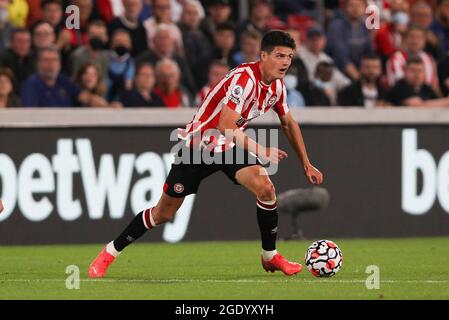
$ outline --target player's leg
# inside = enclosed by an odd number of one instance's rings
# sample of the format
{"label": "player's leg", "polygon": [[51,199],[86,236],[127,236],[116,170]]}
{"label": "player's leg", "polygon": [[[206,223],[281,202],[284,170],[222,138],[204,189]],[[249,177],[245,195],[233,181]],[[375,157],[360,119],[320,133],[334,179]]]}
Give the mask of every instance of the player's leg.
{"label": "player's leg", "polygon": [[108,243],[105,247],[90,265],[88,273],[90,278],[100,278],[104,276],[108,268],[119,254],[129,245],[139,238],[143,236],[148,230],[166,222],[172,221],[177,211],[183,203],[184,197],[172,197],[164,193],[163,193],[156,206],[142,211],[135,217],[115,240]]}
{"label": "player's leg", "polygon": [[262,241],[262,264],[265,270],[273,272],[279,269],[287,275],[292,275],[301,271],[302,267],[300,264],[290,262],[281,256],[276,250],[276,244],[278,220],[276,197],[275,189],[265,169],[259,165],[253,165],[239,169],[235,174],[235,180],[256,196],[257,219]]}

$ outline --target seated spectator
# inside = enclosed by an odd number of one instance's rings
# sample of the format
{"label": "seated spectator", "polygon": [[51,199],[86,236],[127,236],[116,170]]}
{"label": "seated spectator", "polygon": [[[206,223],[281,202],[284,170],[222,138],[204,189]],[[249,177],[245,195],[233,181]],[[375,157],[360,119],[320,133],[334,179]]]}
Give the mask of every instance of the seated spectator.
{"label": "seated spectator", "polygon": [[[174,60],[178,65],[181,71],[181,83],[189,92],[192,95],[196,93],[197,87],[190,68],[185,58],[177,53],[175,49],[176,44],[168,26],[164,24],[157,25],[157,27],[153,41],[154,41],[155,47],[144,52],[136,58],[136,64],[138,65],[142,63],[149,63],[155,66],[161,59],[168,58]],[[203,60],[203,65],[208,62]]]}
{"label": "seated spectator", "polygon": [[0,109],[5,108],[17,107],[21,107],[20,99],[18,97],[14,92],[14,77],[12,71],[7,68],[0,68]]}
{"label": "seated spectator", "polygon": [[283,80],[284,80],[284,83],[287,90],[287,102],[289,106],[293,108],[298,107],[304,107],[305,105],[305,100],[303,96],[299,90],[297,90],[298,81],[297,76],[291,73],[287,73]]}
{"label": "seated spectator", "polygon": [[255,31],[262,35],[263,35],[269,31],[268,23],[270,18],[274,14],[272,13],[273,9],[272,4],[269,0],[251,0],[250,3],[250,9],[249,18],[243,21],[238,28],[238,34],[241,38],[241,34],[245,31]]}
{"label": "seated spectator", "polygon": [[102,79],[107,79],[108,75],[109,52],[107,51],[108,37],[106,24],[100,20],[96,20],[89,24],[87,32],[88,40],[88,44],[80,46],[74,50],[69,59],[67,69],[71,75],[75,75],[81,67],[85,65],[88,62],[92,62],[99,66]]}
{"label": "seated spectator", "polygon": [[0,66],[9,68],[15,76],[15,80],[14,87],[17,94],[24,80],[26,80],[31,74],[35,72],[35,58],[31,54],[31,36],[29,31],[25,29],[14,29],[11,34],[10,47],[0,54]]}
{"label": "seated spectator", "polygon": [[443,51],[447,53],[449,50],[449,0],[438,0],[438,5],[436,11],[435,18],[430,27],[430,30],[435,34],[438,39],[438,41],[442,47]]}
{"label": "seated spectator", "polygon": [[175,41],[175,51],[181,56],[184,52],[181,32],[177,25],[172,21],[171,14],[171,4],[170,0],[152,0],[153,12],[154,16],[146,20],[143,24],[146,30],[148,47],[154,50],[155,46],[153,40],[155,33],[159,24],[166,24],[169,29],[171,34]]}
{"label": "seated spectator", "polygon": [[449,52],[448,50],[448,55],[442,60],[438,63],[438,75],[440,87],[443,96],[449,96]]}
{"label": "seated spectator", "polygon": [[125,92],[122,96],[120,100],[124,107],[165,107],[164,102],[154,91],[155,80],[154,69],[152,65],[148,63],[143,63],[137,67],[137,71],[136,76],[134,82],[134,86],[132,90]]}
{"label": "seated spectator", "polygon": [[209,40],[211,45],[214,41],[214,36],[217,26],[226,22],[230,22],[231,12],[231,8],[229,0],[210,0],[206,2],[206,8],[207,14],[205,18],[201,21],[200,26],[201,30]]}
{"label": "seated spectator", "polygon": [[366,6],[365,0],[347,0],[344,15],[337,16],[329,22],[327,30],[327,40],[328,38],[327,48],[328,54],[333,57],[338,68],[353,80],[358,80],[360,76],[358,68],[360,63],[361,55],[372,52],[371,37],[369,31],[366,27],[364,18]]}
{"label": "seated spectator", "polygon": [[132,82],[135,74],[135,66],[134,59],[131,57],[132,45],[131,39],[129,33],[125,30],[121,29],[117,29],[112,36],[111,43],[111,51],[109,54],[109,62],[108,77],[109,85],[107,97],[108,97],[108,101],[118,101],[121,94],[126,90],[131,90],[132,86]]}
{"label": "seated spectator", "polygon": [[398,81],[397,83],[390,91],[387,98],[393,105],[398,106],[423,107],[449,107],[449,98],[447,97],[438,99],[436,94],[432,87],[425,83],[425,67],[421,58],[417,57],[413,57],[407,60],[405,71],[404,78]]}
{"label": "seated spectator", "polygon": [[209,65],[208,78],[208,82],[197,94],[195,98],[195,104],[199,106],[205,98],[209,92],[211,88],[215,86],[221,79],[225,77],[229,70],[229,67],[224,63],[220,61],[214,61]]}
{"label": "seated spectator", "polygon": [[79,87],[68,78],[61,73],[61,59],[58,49],[54,47],[50,47],[39,50],[37,57],[37,72],[29,77],[23,84],[21,90],[21,98],[23,106],[28,107],[72,107],[78,104],[93,106],[106,106],[107,102],[99,96],[92,94],[85,90],[81,91]]}
{"label": "seated spectator", "polygon": [[233,59],[237,65],[244,63],[257,61],[259,58],[260,47],[262,35],[256,31],[245,31],[241,34],[240,43],[240,48],[241,50],[237,52],[233,55]]}
{"label": "seated spectator", "polygon": [[32,45],[35,52],[40,50],[41,49],[47,48],[55,45],[56,37],[53,27],[48,23],[46,22],[41,22],[37,23],[33,30],[32,35]]}
{"label": "seated spectator", "polygon": [[8,19],[8,13],[9,15],[8,8],[9,0],[0,0],[0,53],[4,50],[9,47],[10,33],[12,32],[13,28],[11,24]]}
{"label": "seated spectator", "polygon": [[313,82],[317,88],[322,89],[327,96],[329,100],[331,105],[335,105],[337,97],[337,90],[334,85],[331,81],[333,76],[334,68],[333,64],[325,61],[317,63],[316,69],[314,75]]}
{"label": "seated spectator", "polygon": [[375,34],[374,40],[377,51],[381,57],[384,64],[390,56],[395,52],[399,50],[402,42],[402,38],[406,31],[407,31],[409,19],[408,14],[404,12],[397,12],[391,17],[391,21],[383,23],[380,28]]}
{"label": "seated spectator", "polygon": [[237,61],[233,58],[233,52],[235,44],[235,31],[234,27],[232,23],[224,23],[217,26],[214,35],[214,44],[209,61],[220,60],[225,63],[231,68],[233,68],[238,65]]}
{"label": "seated spectator", "polygon": [[425,79],[426,83],[434,88],[437,88],[437,77],[435,61],[432,57],[423,50],[425,45],[425,32],[420,26],[411,26],[404,37],[402,49],[396,52],[388,59],[386,68],[388,84],[391,87],[399,80],[403,78],[405,65],[408,58],[414,56],[418,56],[423,60],[425,71]]}
{"label": "seated spectator", "polygon": [[[74,82],[79,86],[81,90],[85,90],[95,95],[105,98],[106,96],[107,88],[106,84],[101,75],[100,67],[94,63],[90,62],[87,62],[77,70],[74,78]],[[88,106],[87,104],[82,106]]]}
{"label": "seated spectator", "polygon": [[191,106],[189,97],[187,92],[182,87],[180,84],[180,70],[176,62],[167,58],[163,58],[156,66],[156,78],[157,84],[154,91],[164,101],[164,105],[169,108],[187,107]]}
{"label": "seated spectator", "polygon": [[[199,28],[201,17],[200,13],[203,10],[198,0],[188,0],[184,2],[182,14],[178,25],[181,31],[185,54],[185,58],[189,67],[192,72],[192,75],[197,86],[201,86],[207,83],[207,65],[203,62],[208,59],[211,49],[211,44],[204,34]],[[176,62],[181,65],[179,61]]]}
{"label": "seated spectator", "polygon": [[433,19],[433,15],[432,8],[427,2],[423,1],[419,1],[413,5],[411,9],[411,24],[416,25],[422,28],[425,32],[425,44],[424,51],[431,55],[436,61],[440,60],[445,54],[439,42],[438,38],[430,29]]}
{"label": "seated spectator", "polygon": [[144,51],[148,48],[146,38],[146,32],[142,22],[139,21],[139,17],[141,13],[143,6],[142,0],[122,0],[124,8],[124,12],[121,16],[116,18],[108,25],[109,29],[109,33],[111,36],[113,32],[118,29],[123,29],[128,31],[131,36],[132,43],[133,49],[131,53],[132,56],[135,57]]}
{"label": "seated spectator", "polygon": [[356,106],[368,108],[385,105],[386,95],[384,89],[380,86],[379,81],[382,71],[382,66],[380,57],[373,55],[366,55],[362,57],[360,71],[361,76],[359,81],[353,83],[346,87],[338,93],[338,104],[342,106]]}
{"label": "seated spectator", "polygon": [[[332,65],[334,65],[334,60],[324,52],[327,40],[322,28],[317,26],[309,29],[306,34],[304,45],[299,46],[299,56],[303,61],[307,71],[307,75],[310,81],[313,81],[318,63],[322,62],[326,62]],[[337,92],[338,91],[350,84],[350,80],[337,68],[333,66],[332,75],[330,82]]]}

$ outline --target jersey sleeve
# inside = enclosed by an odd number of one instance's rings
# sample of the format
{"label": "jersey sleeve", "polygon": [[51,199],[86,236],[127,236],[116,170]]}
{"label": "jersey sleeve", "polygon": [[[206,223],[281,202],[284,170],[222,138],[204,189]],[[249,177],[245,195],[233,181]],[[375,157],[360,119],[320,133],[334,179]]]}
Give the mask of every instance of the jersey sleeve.
{"label": "jersey sleeve", "polygon": [[226,90],[225,98],[224,98],[223,102],[232,109],[240,114],[241,114],[246,101],[251,98],[254,90],[254,83],[247,73],[243,73],[235,74],[228,80],[229,84]]}
{"label": "jersey sleeve", "polygon": [[282,116],[288,113],[289,111],[289,109],[287,101],[287,91],[284,83],[282,80],[281,85],[281,92],[280,96],[278,100],[274,106],[273,109],[279,116]]}

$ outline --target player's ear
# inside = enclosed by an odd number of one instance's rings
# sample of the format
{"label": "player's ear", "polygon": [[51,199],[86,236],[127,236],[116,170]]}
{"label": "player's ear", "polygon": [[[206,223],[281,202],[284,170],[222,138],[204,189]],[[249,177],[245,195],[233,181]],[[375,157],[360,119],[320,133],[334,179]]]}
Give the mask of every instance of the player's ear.
{"label": "player's ear", "polygon": [[266,51],[262,50],[260,55],[261,61],[265,61],[267,59],[268,53]]}

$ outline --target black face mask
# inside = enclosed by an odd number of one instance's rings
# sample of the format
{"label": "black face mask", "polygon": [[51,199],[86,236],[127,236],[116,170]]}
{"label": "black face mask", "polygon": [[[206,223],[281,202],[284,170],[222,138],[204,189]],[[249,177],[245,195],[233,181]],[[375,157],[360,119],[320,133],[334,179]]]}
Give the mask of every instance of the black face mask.
{"label": "black face mask", "polygon": [[103,50],[105,47],[105,43],[99,38],[95,37],[91,39],[90,39],[89,43],[91,48],[96,51],[101,50]]}
{"label": "black face mask", "polygon": [[117,46],[119,47],[114,48],[114,50],[118,56],[122,57],[123,56],[130,52],[129,51],[127,47],[121,46]]}

